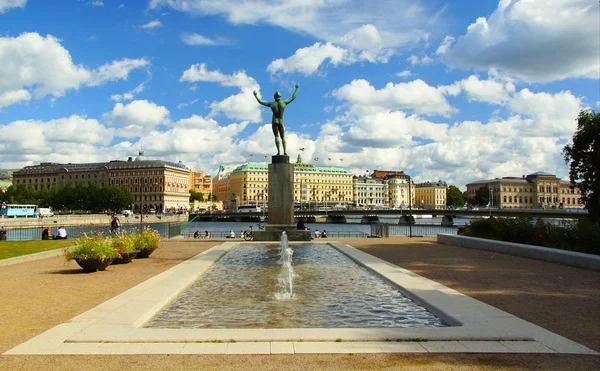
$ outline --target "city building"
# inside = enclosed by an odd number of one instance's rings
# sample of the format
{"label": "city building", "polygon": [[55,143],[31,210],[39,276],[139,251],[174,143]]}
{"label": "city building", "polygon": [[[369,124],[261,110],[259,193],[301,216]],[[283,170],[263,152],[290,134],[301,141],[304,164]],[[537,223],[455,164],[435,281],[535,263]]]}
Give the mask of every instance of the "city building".
{"label": "city building", "polygon": [[197,192],[202,194],[204,201],[208,201],[211,196],[213,192],[213,184],[211,176],[206,174],[203,172],[191,172],[192,180],[192,189]]}
{"label": "city building", "polygon": [[410,177],[402,171],[374,170],[370,177],[376,178],[386,182],[388,186],[388,198],[387,203],[390,207],[403,209],[409,207],[409,205],[415,205],[415,189],[414,182]]}
{"label": "city building", "polygon": [[387,207],[389,206],[389,199],[388,184],[385,180],[373,177],[360,175],[362,176],[353,176],[353,183],[354,206],[359,207],[364,207],[373,209]]}
{"label": "city building", "polygon": [[436,182],[429,182],[419,183],[415,185],[415,206],[418,207],[432,209],[444,209],[446,206],[446,194],[447,186],[446,182],[440,180]]}
{"label": "city building", "polygon": [[134,199],[133,209],[139,211],[141,205],[146,211],[153,208],[157,211],[189,209],[189,188],[190,170],[182,164],[158,160],[150,160],[145,157],[142,150],[135,159],[129,157],[127,161],[115,160],[109,162],[76,164],[72,163],[64,164],[48,162],[26,167],[13,173],[13,182],[16,186],[23,185],[38,190],[43,188],[48,189],[67,184],[84,184],[94,183],[100,186],[118,186],[128,188]]}
{"label": "city building", "polygon": [[[301,207],[344,205],[351,204],[353,195],[352,174],[340,167],[322,167],[302,162],[299,155],[294,167],[294,199],[296,206]],[[222,166],[213,181],[217,189],[217,199],[224,202],[224,208],[229,209],[235,208],[240,205],[248,204],[267,205],[268,201],[268,163],[247,163],[237,167],[227,174]]]}
{"label": "city building", "polygon": [[490,193],[491,207],[511,208],[585,208],[581,199],[581,191],[578,187],[571,188],[570,182],[561,180],[553,174],[542,172],[536,172],[526,176],[518,177],[505,177],[478,181],[467,184],[467,194],[470,199],[473,199],[480,188],[487,186]]}

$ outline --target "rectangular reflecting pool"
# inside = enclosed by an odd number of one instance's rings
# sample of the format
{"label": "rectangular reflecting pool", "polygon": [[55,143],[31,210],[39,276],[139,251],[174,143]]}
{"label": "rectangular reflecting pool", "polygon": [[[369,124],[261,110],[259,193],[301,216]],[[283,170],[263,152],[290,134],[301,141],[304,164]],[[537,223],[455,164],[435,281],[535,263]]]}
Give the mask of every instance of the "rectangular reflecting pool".
{"label": "rectangular reflecting pool", "polygon": [[150,328],[352,328],[395,328],[442,327],[446,326],[442,320],[404,295],[397,287],[361,266],[328,244],[306,244],[293,246],[293,268],[295,272],[292,298],[280,301],[275,297],[278,275],[281,269],[277,246],[253,245],[238,245],[224,256],[210,269],[147,322],[143,327]]}

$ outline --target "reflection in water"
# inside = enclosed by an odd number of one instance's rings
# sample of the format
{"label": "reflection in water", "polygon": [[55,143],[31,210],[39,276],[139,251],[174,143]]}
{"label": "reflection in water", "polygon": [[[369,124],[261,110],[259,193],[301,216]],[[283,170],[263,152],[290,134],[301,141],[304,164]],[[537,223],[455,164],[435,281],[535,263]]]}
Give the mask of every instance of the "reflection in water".
{"label": "reflection in water", "polygon": [[294,294],[287,300],[277,300],[274,293],[281,267],[278,246],[241,245],[233,249],[145,325],[145,327],[168,328],[340,328],[363,327],[444,327],[442,320],[415,303],[386,281],[370,272],[330,246],[323,244],[306,244],[293,247],[295,279],[293,284]]}

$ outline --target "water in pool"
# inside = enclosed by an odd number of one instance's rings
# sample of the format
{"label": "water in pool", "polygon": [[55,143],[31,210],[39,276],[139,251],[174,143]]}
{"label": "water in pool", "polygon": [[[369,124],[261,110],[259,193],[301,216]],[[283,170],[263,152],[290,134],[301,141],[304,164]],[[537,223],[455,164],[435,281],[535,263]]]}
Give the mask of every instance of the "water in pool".
{"label": "water in pool", "polygon": [[241,245],[234,248],[162,310],[157,313],[144,327],[157,328],[363,328],[386,327],[441,327],[445,325],[442,320],[404,295],[394,286],[377,275],[372,273],[328,244],[308,244],[293,246],[293,296],[276,295],[279,275],[281,271],[280,249],[276,246]]}

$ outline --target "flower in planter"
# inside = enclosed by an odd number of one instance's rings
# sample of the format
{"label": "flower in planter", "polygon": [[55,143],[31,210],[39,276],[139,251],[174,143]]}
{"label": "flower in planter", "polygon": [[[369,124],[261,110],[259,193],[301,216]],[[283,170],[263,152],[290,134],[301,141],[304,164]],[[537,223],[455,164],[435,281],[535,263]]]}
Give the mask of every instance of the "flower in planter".
{"label": "flower in planter", "polygon": [[111,264],[114,259],[120,256],[119,252],[112,246],[112,241],[101,234],[89,235],[85,234],[76,239],[76,246],[67,250],[65,256],[66,261],[74,260],[87,272],[94,272],[97,270],[104,271],[107,266]]}
{"label": "flower in planter", "polygon": [[78,259],[82,260],[91,259],[98,259],[102,260],[107,259],[113,259],[119,256],[119,252],[112,246],[112,242],[101,234],[94,234],[90,235],[84,234],[76,239],[76,246],[68,249],[65,255],[66,262],[67,261]]}
{"label": "flower in planter", "polygon": [[157,231],[151,229],[148,227],[143,230],[141,234],[137,234],[136,244],[136,248],[139,252],[137,257],[148,257],[153,251],[159,247],[160,236]]}
{"label": "flower in planter", "polygon": [[138,252],[136,248],[136,242],[137,238],[136,235],[129,234],[124,232],[117,237],[112,238],[112,245],[119,253],[120,257],[114,260],[113,264],[122,264],[129,263]]}

